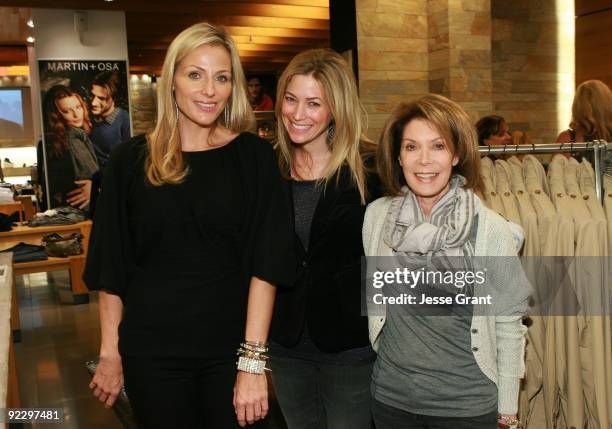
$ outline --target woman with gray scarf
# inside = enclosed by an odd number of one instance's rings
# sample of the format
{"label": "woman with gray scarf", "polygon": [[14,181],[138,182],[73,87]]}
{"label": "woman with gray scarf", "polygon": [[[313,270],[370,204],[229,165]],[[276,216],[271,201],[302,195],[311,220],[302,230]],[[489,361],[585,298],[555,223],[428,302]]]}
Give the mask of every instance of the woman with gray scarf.
{"label": "woman with gray scarf", "polygon": [[[377,297],[378,311],[373,311],[368,300],[370,338],[378,355],[373,372],[372,386],[374,419],[377,428],[421,428],[434,429],[449,428],[492,429],[496,427],[518,427],[517,415],[519,382],[524,372],[524,327],[521,320],[527,310],[530,288],[517,256],[517,247],[510,223],[485,207],[477,195],[480,183],[477,137],[468,115],[459,105],[441,96],[429,95],[408,104],[401,105],[387,123],[379,144],[377,161],[379,173],[387,196],[369,204],[365,217],[363,233],[365,251],[368,258],[368,276],[377,279],[376,274],[402,271],[422,275],[421,280],[398,293],[399,278],[384,287],[384,298]],[[478,279],[480,275],[484,281],[465,281],[468,277]]]}

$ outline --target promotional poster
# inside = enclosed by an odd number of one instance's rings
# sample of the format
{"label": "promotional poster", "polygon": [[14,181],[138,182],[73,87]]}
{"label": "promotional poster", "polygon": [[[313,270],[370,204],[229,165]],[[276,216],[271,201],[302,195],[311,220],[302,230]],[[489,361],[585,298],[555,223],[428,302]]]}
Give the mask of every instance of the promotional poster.
{"label": "promotional poster", "polygon": [[128,92],[127,62],[114,60],[39,60],[43,130],[43,150],[39,152],[39,166],[45,166],[39,177],[45,182],[43,186],[44,200],[49,208],[69,205],[87,210],[100,185],[100,172],[108,161],[111,152],[114,147],[130,138],[131,132]]}

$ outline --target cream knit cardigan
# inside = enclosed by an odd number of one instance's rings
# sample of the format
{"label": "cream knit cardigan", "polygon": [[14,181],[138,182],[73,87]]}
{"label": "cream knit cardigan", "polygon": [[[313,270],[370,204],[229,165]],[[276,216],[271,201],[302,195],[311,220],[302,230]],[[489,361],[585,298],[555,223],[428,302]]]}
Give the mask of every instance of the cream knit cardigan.
{"label": "cream knit cardigan", "polygon": [[[498,412],[506,414],[516,414],[518,409],[519,383],[525,372],[524,360],[525,334],[527,329],[522,323],[523,314],[511,314],[507,315],[477,316],[472,317],[471,334],[471,346],[476,361],[483,373],[498,386]],[[499,286],[516,289],[518,299],[527,299],[531,288],[518,260],[516,246],[511,228],[506,220],[483,205],[480,206],[475,251],[475,256],[491,256],[490,264],[496,264],[495,269],[499,275],[494,278],[505,283]],[[381,238],[383,226],[389,209],[391,198],[385,197],[372,202],[367,208],[363,228],[363,242],[366,256],[390,256],[392,251]],[[369,335],[374,349],[378,350],[378,341],[386,320],[385,316],[369,316]],[[487,295],[487,287],[478,288],[478,295]],[[475,305],[475,314],[486,314],[486,308],[480,308],[478,312]],[[507,258],[494,258],[501,256],[517,258],[512,264]]]}

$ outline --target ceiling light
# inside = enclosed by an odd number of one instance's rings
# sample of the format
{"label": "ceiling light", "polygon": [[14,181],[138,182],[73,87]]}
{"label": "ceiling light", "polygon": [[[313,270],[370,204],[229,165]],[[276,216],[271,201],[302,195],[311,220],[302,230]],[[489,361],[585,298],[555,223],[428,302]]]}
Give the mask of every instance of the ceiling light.
{"label": "ceiling light", "polygon": [[115,0],[103,0],[106,2],[112,2]]}
{"label": "ceiling light", "polygon": [[34,28],[34,24],[32,19],[29,19],[27,22],[27,26],[31,28]]}
{"label": "ceiling light", "polygon": [[30,37],[26,37],[28,38],[26,39],[28,43],[33,43],[35,42],[35,38],[31,36],[28,36]]}

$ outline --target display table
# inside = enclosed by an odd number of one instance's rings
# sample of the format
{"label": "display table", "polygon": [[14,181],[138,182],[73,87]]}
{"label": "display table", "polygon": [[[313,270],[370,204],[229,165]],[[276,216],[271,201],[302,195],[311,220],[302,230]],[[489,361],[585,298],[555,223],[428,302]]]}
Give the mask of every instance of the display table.
{"label": "display table", "polygon": [[[63,258],[50,257],[43,261],[13,263],[13,276],[33,273],[69,270],[71,281],[71,288],[75,305],[89,302],[88,290],[85,285],[82,278],[84,270],[92,222],[85,221],[70,225],[30,227],[23,225],[16,226],[10,231],[0,233],[0,250],[8,249],[21,242],[37,245],[41,245],[43,236],[53,233],[64,235],[69,235],[73,233],[80,233],[83,237],[82,242],[84,253],[80,255]],[[19,313],[14,283],[13,280],[13,299],[11,323],[14,339],[20,341],[20,332]]]}
{"label": "display table", "polygon": [[20,407],[19,391],[14,352],[13,342],[11,338],[11,319],[13,316],[12,308],[15,302],[12,267],[12,253],[0,254],[0,266],[5,270],[0,277],[0,409],[12,408],[16,408]]}

